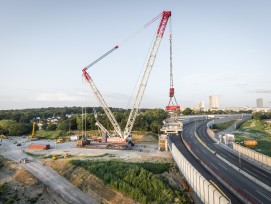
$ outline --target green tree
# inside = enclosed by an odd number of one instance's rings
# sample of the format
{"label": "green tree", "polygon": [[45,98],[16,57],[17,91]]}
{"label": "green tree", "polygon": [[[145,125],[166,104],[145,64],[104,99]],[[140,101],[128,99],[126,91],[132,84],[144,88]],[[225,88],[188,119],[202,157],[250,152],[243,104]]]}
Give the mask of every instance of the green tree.
{"label": "green tree", "polygon": [[13,124],[12,124],[9,130],[9,135],[16,136],[18,136],[28,134],[31,132],[32,126],[30,124],[20,123],[15,123]]}
{"label": "green tree", "polygon": [[153,121],[150,126],[151,131],[154,133],[159,133],[159,131],[162,127],[161,123],[157,122],[158,121]]}
{"label": "green tree", "polygon": [[191,115],[193,112],[193,110],[189,108],[187,108],[182,112],[184,116],[185,115]]}
{"label": "green tree", "polygon": [[65,120],[60,122],[57,124],[57,130],[61,130],[68,131],[70,129],[70,125],[69,120]]}
{"label": "green tree", "polygon": [[46,130],[51,131],[55,131],[57,129],[57,125],[55,124],[48,124]]}

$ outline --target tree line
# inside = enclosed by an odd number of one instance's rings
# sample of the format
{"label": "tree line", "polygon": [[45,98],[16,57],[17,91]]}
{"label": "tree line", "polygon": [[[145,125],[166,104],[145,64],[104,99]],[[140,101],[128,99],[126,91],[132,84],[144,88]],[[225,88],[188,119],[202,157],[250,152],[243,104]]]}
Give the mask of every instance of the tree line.
{"label": "tree line", "polygon": [[[0,134],[9,135],[19,135],[30,134],[32,129],[32,123],[35,122],[36,123],[35,127],[36,131],[38,128],[37,123],[42,122],[42,129],[46,131],[53,131],[57,130],[61,131],[65,131],[82,130],[84,126],[88,130],[96,130],[98,129],[95,123],[96,121],[93,112],[93,108],[89,107],[83,110],[81,107],[72,107],[54,108],[51,107],[47,108],[32,109],[14,110],[0,110]],[[138,131],[151,131],[157,134],[162,126],[162,120],[168,117],[168,113],[162,109],[141,109],[136,119],[133,130]],[[123,109],[119,108],[110,108],[117,121],[120,125],[122,129],[124,129],[130,113],[130,110]],[[101,107],[97,107],[99,108],[95,108],[98,115],[98,120],[103,124],[105,128],[109,130],[114,130],[109,120],[103,111]],[[58,122],[52,123],[47,118],[58,118]]]}
{"label": "tree line", "polygon": [[271,119],[271,113],[269,112],[265,113],[261,112],[256,112],[258,113],[254,113],[252,116],[252,118],[256,120],[260,120]]}

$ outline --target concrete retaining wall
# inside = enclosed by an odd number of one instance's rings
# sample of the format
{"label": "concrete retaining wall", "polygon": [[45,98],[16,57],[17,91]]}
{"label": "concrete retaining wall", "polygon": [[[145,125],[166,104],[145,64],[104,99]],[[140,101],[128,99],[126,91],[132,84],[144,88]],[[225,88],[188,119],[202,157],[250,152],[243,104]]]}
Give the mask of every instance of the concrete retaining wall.
{"label": "concrete retaining wall", "polygon": [[191,187],[192,188],[203,203],[214,204],[223,204],[230,203],[216,188],[197,171],[181,153],[171,141],[169,137],[169,148],[176,163],[179,169],[182,173]]}
{"label": "concrete retaining wall", "polygon": [[271,167],[271,157],[268,156],[255,151],[248,148],[242,146],[235,143],[233,143],[233,149],[237,151],[238,152],[239,152],[244,155],[268,166]]}

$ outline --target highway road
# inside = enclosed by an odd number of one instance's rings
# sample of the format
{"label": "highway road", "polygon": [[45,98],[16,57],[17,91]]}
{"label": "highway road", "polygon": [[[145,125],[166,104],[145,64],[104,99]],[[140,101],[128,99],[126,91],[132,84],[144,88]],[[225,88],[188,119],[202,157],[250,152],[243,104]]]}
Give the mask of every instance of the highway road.
{"label": "highway road", "polygon": [[271,203],[271,192],[260,186],[247,178],[240,173],[227,163],[226,163],[221,160],[215,155],[206,149],[196,138],[194,133],[195,129],[195,125],[193,124],[185,128],[183,132],[183,138],[191,147],[193,151],[200,160],[202,162],[207,166],[217,175],[228,185],[244,198],[252,203],[263,203],[261,204]]}
{"label": "highway road", "polygon": [[271,187],[271,171],[266,170],[268,169],[261,168],[252,162],[250,162],[242,157],[241,156],[239,161],[239,155],[235,154],[235,153],[224,148],[220,145],[215,143],[209,136],[207,132],[207,123],[205,122],[198,125],[197,129],[197,133],[201,138],[208,146],[210,148],[215,151],[221,156],[227,160],[234,165],[240,168],[244,171],[260,181]]}
{"label": "highway road", "polygon": [[3,139],[2,144],[0,147],[0,154],[6,158],[14,161],[18,163],[23,158],[28,158],[30,162],[28,163],[22,163],[21,166],[28,171],[42,182],[47,186],[51,188],[54,192],[59,193],[67,203],[88,204],[97,203],[93,199],[79,189],[63,177],[57,174],[55,171],[48,167],[41,164],[41,162],[34,158],[29,156],[23,152],[22,152],[21,148],[14,144],[12,140],[7,139]]}
{"label": "highway road", "polygon": [[[202,163],[195,158],[193,156],[187,149],[183,142],[182,143],[181,137],[180,135],[172,134],[169,136],[172,143],[174,143],[177,148],[182,154],[197,170],[197,171],[201,173],[205,178],[206,179],[210,181],[211,180],[224,192],[231,201],[233,203],[244,203],[239,199],[230,191],[222,184],[221,184],[219,180],[217,179],[200,164]],[[184,126],[184,130],[186,127],[187,126]]]}

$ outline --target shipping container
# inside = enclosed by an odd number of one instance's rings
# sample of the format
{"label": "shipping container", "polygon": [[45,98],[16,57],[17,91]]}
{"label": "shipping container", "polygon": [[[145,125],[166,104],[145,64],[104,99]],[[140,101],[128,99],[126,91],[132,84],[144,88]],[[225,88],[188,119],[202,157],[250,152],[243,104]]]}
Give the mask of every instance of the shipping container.
{"label": "shipping container", "polygon": [[50,149],[50,144],[37,144],[31,143],[33,144],[29,144],[28,148],[29,146],[29,149],[44,150]]}

